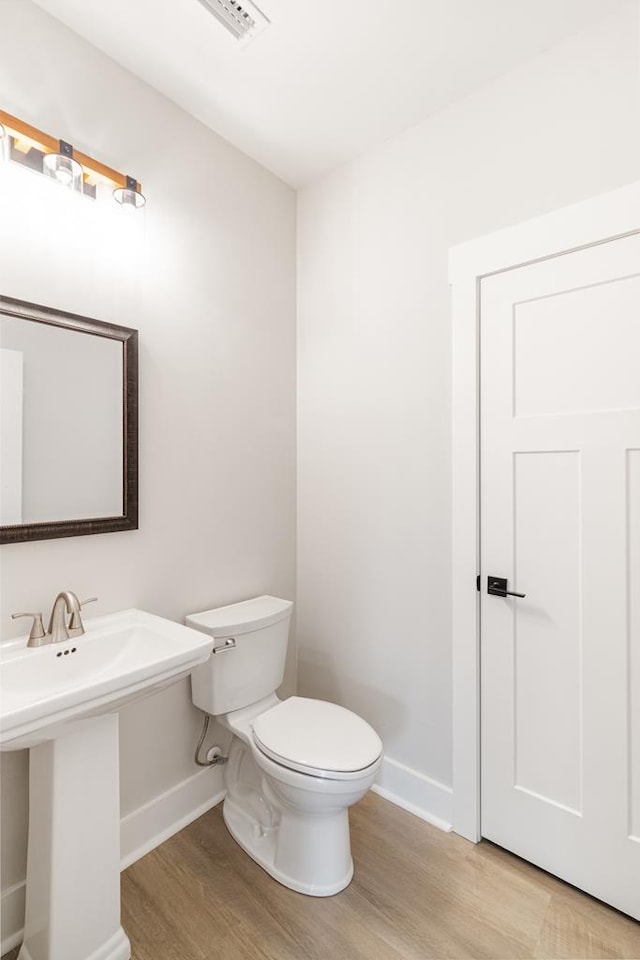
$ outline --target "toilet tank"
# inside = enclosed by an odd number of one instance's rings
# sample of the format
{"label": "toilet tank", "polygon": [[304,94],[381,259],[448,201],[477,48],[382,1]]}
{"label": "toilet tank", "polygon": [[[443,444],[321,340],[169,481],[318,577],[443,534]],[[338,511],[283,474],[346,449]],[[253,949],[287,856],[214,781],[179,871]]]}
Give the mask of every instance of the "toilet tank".
{"label": "toilet tank", "polygon": [[291,614],[293,602],[269,596],[262,596],[253,599],[187,616],[185,625],[211,635],[213,652],[208,661],[191,671],[192,701],[198,708],[214,716],[224,714],[247,706],[275,692],[283,680]]}

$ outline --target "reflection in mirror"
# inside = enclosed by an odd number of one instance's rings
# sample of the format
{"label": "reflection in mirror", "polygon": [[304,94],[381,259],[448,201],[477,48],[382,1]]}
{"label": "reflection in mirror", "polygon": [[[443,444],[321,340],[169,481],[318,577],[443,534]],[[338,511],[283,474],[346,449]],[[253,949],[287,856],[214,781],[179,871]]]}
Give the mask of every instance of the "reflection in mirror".
{"label": "reflection in mirror", "polygon": [[137,331],[0,297],[0,352],[1,372],[0,415],[0,518],[2,542],[75,535],[137,528]]}
{"label": "reflection in mirror", "polygon": [[112,516],[122,514],[122,342],[58,328],[33,321],[3,316],[0,320],[0,342],[2,346],[2,499],[0,507],[0,525]]}

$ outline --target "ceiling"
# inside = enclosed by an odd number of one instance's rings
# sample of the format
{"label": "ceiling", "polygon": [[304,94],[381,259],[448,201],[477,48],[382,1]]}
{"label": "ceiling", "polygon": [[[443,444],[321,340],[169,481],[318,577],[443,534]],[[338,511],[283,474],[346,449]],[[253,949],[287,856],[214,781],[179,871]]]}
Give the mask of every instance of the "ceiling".
{"label": "ceiling", "polygon": [[244,48],[195,0],[35,0],[40,6],[294,187],[300,186],[445,106],[623,5],[625,0],[353,0],[256,0],[273,23]]}

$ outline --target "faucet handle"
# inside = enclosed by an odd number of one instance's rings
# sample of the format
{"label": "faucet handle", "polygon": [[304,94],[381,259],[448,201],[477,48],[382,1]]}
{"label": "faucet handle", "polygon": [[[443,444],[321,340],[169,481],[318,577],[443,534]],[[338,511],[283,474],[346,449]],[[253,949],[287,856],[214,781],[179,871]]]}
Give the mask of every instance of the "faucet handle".
{"label": "faucet handle", "polygon": [[30,646],[38,646],[42,645],[39,641],[43,641],[47,636],[44,629],[42,619],[42,613],[31,613],[25,612],[23,613],[13,613],[11,616],[12,619],[17,619],[23,617],[32,617],[33,619],[27,645]]}
{"label": "faucet handle", "polygon": [[70,632],[70,636],[80,635],[84,632],[84,628],[82,622],[80,614],[80,608],[89,603],[98,601],[98,597],[92,597],[79,602],[78,610],[72,611],[68,626],[69,633],[71,630],[78,631],[78,633],[72,634]]}

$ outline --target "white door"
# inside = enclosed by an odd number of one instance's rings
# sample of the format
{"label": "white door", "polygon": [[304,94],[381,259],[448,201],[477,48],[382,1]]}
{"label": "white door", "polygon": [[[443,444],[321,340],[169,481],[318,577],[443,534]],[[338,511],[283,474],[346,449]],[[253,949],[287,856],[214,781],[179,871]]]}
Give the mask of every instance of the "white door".
{"label": "white door", "polygon": [[[482,835],[640,920],[640,235],[633,235],[501,273],[481,281],[481,825]],[[489,595],[486,577],[507,578],[509,590],[527,594],[524,598]]]}

